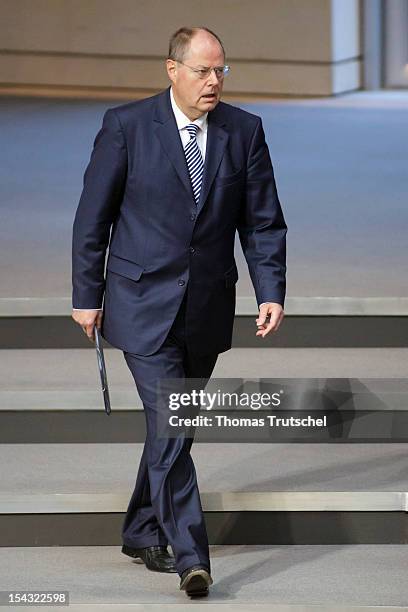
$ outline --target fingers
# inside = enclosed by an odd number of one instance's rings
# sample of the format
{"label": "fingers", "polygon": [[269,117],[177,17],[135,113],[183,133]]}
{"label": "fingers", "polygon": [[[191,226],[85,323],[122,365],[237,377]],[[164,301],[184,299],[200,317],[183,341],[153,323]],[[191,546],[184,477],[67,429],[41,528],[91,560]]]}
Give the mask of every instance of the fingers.
{"label": "fingers", "polygon": [[259,316],[256,322],[258,326],[265,324],[269,309],[267,304],[261,305],[259,311]]}
{"label": "fingers", "polygon": [[92,323],[86,327],[86,333],[88,337],[89,340],[93,341],[94,339],[94,327],[95,323]]}
{"label": "fingers", "polygon": [[279,328],[284,317],[284,312],[282,308],[278,309],[271,309],[269,313],[270,314],[270,318],[269,322],[266,322],[266,315],[260,316],[257,320],[258,331],[256,332],[256,336],[261,336],[263,339],[267,334],[271,333],[276,332]]}
{"label": "fingers", "polygon": [[94,342],[95,338],[94,329],[96,324],[98,329],[101,329],[103,315],[103,311],[98,311],[73,311],[72,317],[76,323],[80,325],[83,331],[87,336],[90,341]]}
{"label": "fingers", "polygon": [[268,324],[266,324],[262,325],[260,329],[255,334],[264,337],[269,333],[272,332],[277,331],[277,330],[279,326],[279,317],[280,316],[276,315],[272,317],[271,318]]}
{"label": "fingers", "polygon": [[103,314],[102,310],[101,312],[98,313],[96,321],[96,325],[98,329],[101,329]]}
{"label": "fingers", "polygon": [[94,339],[94,327],[95,323],[93,320],[93,322],[86,324],[81,325],[82,329],[87,336],[90,341],[93,341]]}
{"label": "fingers", "polygon": [[84,330],[87,335],[89,340],[90,340],[95,343],[95,329],[94,331],[95,325],[100,331],[102,320],[103,314],[101,311],[97,316],[94,322],[86,326]]}

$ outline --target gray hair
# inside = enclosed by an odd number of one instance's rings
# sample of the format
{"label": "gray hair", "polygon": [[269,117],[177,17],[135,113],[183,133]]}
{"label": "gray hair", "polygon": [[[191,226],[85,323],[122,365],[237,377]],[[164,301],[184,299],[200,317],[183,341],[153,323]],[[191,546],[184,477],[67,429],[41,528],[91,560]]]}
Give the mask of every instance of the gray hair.
{"label": "gray hair", "polygon": [[189,49],[192,38],[200,31],[206,31],[217,40],[221,47],[225,58],[225,50],[222,42],[218,36],[211,30],[205,27],[181,27],[174,33],[172,35],[169,42],[169,48],[168,59],[183,61]]}

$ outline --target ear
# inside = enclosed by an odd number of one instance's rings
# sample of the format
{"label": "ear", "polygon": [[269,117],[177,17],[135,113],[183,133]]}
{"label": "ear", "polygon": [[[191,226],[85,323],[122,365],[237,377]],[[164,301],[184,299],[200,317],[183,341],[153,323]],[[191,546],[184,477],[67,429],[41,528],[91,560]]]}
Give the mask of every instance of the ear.
{"label": "ear", "polygon": [[177,73],[177,66],[175,61],[171,59],[167,59],[166,62],[166,67],[168,76],[170,80],[174,83],[176,79]]}

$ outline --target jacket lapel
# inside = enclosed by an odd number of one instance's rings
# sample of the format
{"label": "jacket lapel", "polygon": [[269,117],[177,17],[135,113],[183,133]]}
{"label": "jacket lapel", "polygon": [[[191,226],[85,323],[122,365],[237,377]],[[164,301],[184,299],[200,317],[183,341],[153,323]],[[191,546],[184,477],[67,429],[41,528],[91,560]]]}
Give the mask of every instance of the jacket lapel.
{"label": "jacket lapel", "polygon": [[204,166],[203,181],[199,201],[197,206],[198,212],[202,209],[208,196],[211,186],[216,175],[223,156],[229,138],[228,133],[222,126],[226,123],[220,118],[216,107],[213,111],[208,113],[208,124],[206,150],[205,162]]}
{"label": "jacket lapel", "polygon": [[189,195],[194,198],[186,160],[175,118],[171,107],[170,96],[170,87],[158,96],[154,120],[157,126],[155,130],[163,148]]}
{"label": "jacket lapel", "polygon": [[[157,126],[155,131],[167,156],[173,165],[183,185],[190,197],[194,199],[192,188],[185,155],[170,101],[170,86],[163,93],[158,95],[154,120]],[[225,123],[217,106],[214,110],[208,113],[208,123],[206,153],[204,167],[202,188],[197,206],[197,212],[201,210],[204,205],[221,161],[229,138],[228,133],[223,127]]]}

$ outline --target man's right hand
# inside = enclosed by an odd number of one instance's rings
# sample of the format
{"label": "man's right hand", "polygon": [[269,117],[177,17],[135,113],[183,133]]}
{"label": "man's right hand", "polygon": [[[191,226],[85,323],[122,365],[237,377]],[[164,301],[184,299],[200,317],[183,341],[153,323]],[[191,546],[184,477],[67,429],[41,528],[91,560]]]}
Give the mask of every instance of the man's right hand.
{"label": "man's right hand", "polygon": [[101,326],[103,314],[103,310],[72,310],[72,317],[75,322],[79,324],[87,335],[90,341],[94,341],[94,326],[96,325],[99,330],[101,329]]}

